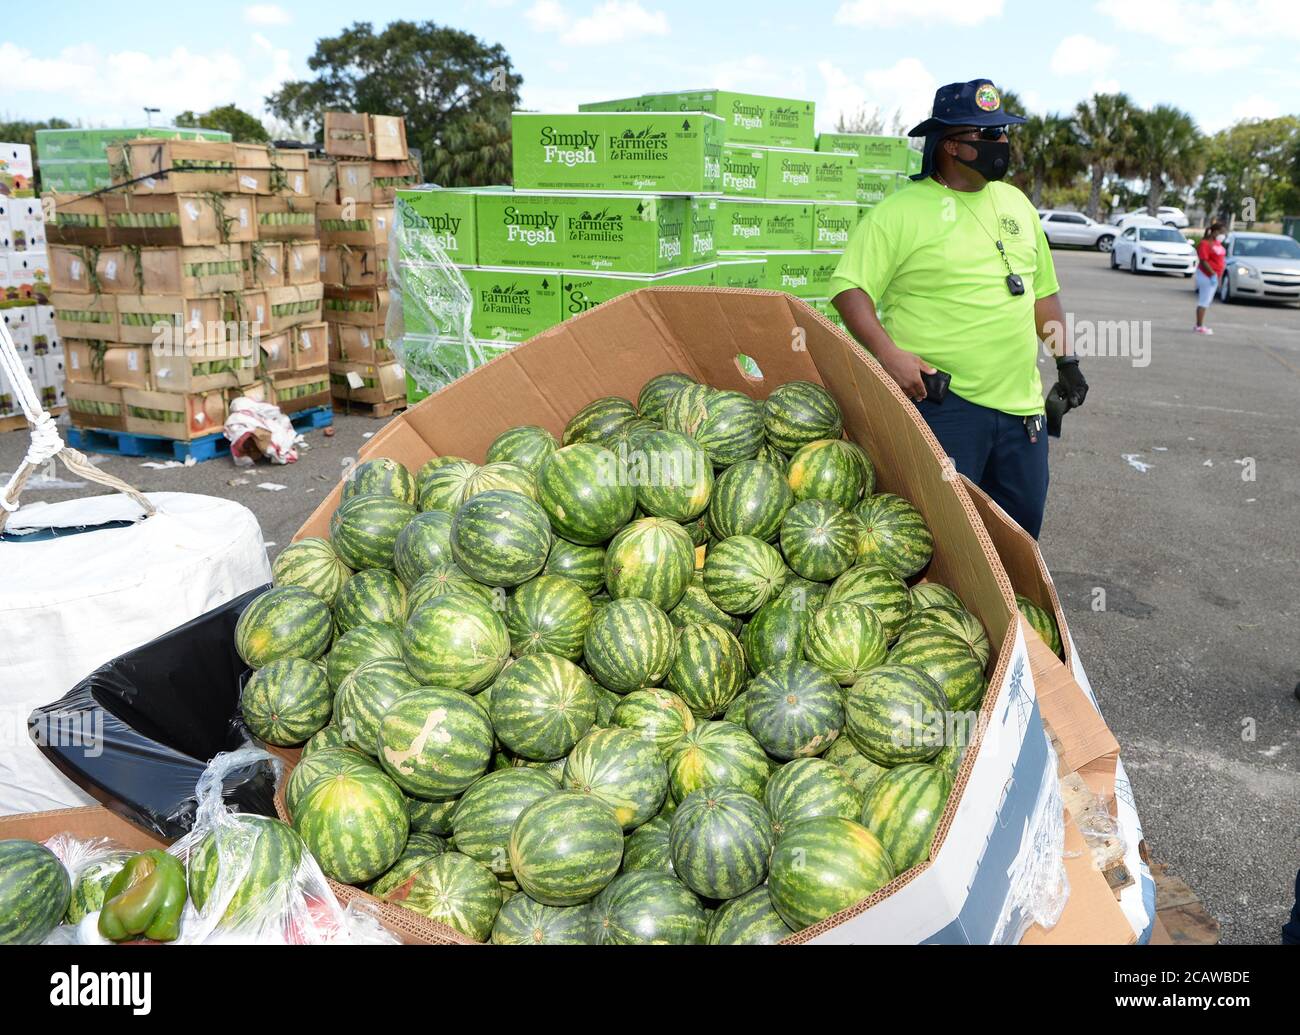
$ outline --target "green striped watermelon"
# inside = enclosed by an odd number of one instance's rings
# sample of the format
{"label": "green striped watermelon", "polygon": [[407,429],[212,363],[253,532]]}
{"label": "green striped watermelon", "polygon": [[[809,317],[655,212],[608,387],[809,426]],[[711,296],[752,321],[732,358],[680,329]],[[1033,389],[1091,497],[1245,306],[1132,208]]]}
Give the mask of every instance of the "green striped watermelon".
{"label": "green striped watermelon", "polygon": [[1053,615],[1050,611],[1040,607],[1028,598],[1020,594],[1016,594],[1016,605],[1021,614],[1040,637],[1059,658],[1062,654],[1062,642],[1057,624]]}
{"label": "green striped watermelon", "polygon": [[358,884],[373,879],[388,870],[401,854],[408,837],[409,820],[403,795],[395,783],[376,767],[328,775],[314,781],[303,794],[293,825],[326,875],[343,883]]}
{"label": "green striped watermelon", "polygon": [[376,897],[381,899],[411,879],[427,861],[450,850],[445,839],[437,835],[412,831],[402,853],[392,867],[368,885],[367,890]]}
{"label": "green striped watermelon", "polygon": [[855,565],[835,581],[825,599],[826,604],[849,602],[861,604],[869,608],[881,622],[887,639],[892,641],[899,635],[911,612],[911,599],[907,585],[890,570],[878,565]]}
{"label": "green striped watermelon", "polygon": [[815,582],[804,578],[791,571],[788,575],[786,582],[778,599],[789,601],[798,609],[810,613],[816,610],[824,604],[831,586],[827,583]]}
{"label": "green striped watermelon", "polygon": [[863,496],[867,497],[873,494],[876,488],[876,475],[874,465],[865,451],[855,443],[846,440],[845,444],[850,454],[861,470],[863,478]]}
{"label": "green striped watermelon", "polygon": [[773,465],[783,473],[789,461],[789,456],[776,447],[769,441],[765,441],[754,460]]}
{"label": "green striped watermelon", "polygon": [[289,545],[276,558],[272,566],[272,575],[275,586],[297,586],[313,592],[328,605],[333,605],[340,589],[353,572],[338,556],[328,539],[318,537],[308,537]]}
{"label": "green striped watermelon", "polygon": [[858,564],[885,566],[902,578],[910,578],[929,564],[933,551],[933,537],[920,512],[907,500],[888,492],[867,496],[856,506],[855,513],[862,527],[857,543]]}
{"label": "green striped watermelon", "polygon": [[563,432],[562,445],[567,446],[577,443],[590,442],[603,444],[627,424],[638,418],[637,408],[627,399],[615,396],[598,398],[585,406],[572,417]]}
{"label": "green striped watermelon", "polygon": [[720,467],[754,459],[764,440],[764,422],[762,405],[738,391],[714,391],[704,401],[705,414],[704,419],[691,437],[702,447],[714,465]]}
{"label": "green striped watermelon", "polygon": [[339,747],[345,746],[341,730],[331,722],[311,737],[301,749],[300,758],[305,759],[317,752],[326,748]]}
{"label": "green striped watermelon", "polygon": [[344,584],[335,603],[334,616],[336,630],[340,635],[363,624],[388,624],[399,627],[405,622],[408,604],[407,589],[391,570],[375,568],[358,571]]}
{"label": "green striped watermelon", "polygon": [[777,539],[785,514],[795,501],[782,469],[764,461],[752,460],[733,465],[717,476],[707,513],[709,528],[718,540],[737,535],[750,535],[765,541]]}
{"label": "green striped watermelon", "polygon": [[601,546],[584,546],[556,537],[542,574],[567,577],[579,585],[589,597],[604,591],[604,564],[605,548]]}
{"label": "green striped watermelon", "polygon": [[711,386],[693,383],[684,385],[666,400],[662,413],[661,422],[666,429],[695,438],[697,433],[704,424],[708,414],[707,402],[716,391]]}
{"label": "green striped watermelon", "polygon": [[601,444],[611,451],[615,453],[623,470],[628,471],[638,470],[644,455],[644,445],[649,436],[664,429],[658,423],[641,418],[637,418],[622,427],[619,431],[603,440]]}
{"label": "green striped watermelon", "polygon": [[703,584],[702,572],[696,570],[679,603],[669,613],[669,618],[673,625],[680,628],[693,624],[712,623],[723,627],[734,635],[740,633],[742,628],[742,620],[726,613],[716,606],[708,596]]}
{"label": "green striped watermelon", "polygon": [[510,866],[523,892],[539,902],[550,905],[577,905],[594,897],[611,881],[621,865],[623,842],[622,829],[612,809],[596,797],[573,791],[560,790],[527,806],[519,815],[512,830],[509,847]]}
{"label": "green striped watermelon", "polygon": [[770,945],[778,943],[793,932],[780,917],[772,903],[768,888],[765,884],[743,895],[723,903],[712,917],[708,928],[707,945]]}
{"label": "green striped watermelon", "polygon": [[753,536],[737,535],[724,540],[708,552],[703,569],[704,587],[711,600],[721,609],[731,614],[751,614],[779,594],[785,582],[787,569],[779,552],[767,543]]}
{"label": "green striped watermelon", "polygon": [[85,917],[102,909],[108,887],[133,853],[126,851],[111,851],[106,854],[98,856],[77,870],[71,881],[71,896],[63,920],[67,924],[79,924]]}
{"label": "green striped watermelon", "polygon": [[533,761],[547,761],[566,756],[590,728],[596,717],[598,700],[596,688],[585,672],[563,657],[543,653],[524,655],[508,665],[491,687],[490,711],[493,728],[503,744],[513,752]]}
{"label": "green striped watermelon", "polygon": [[681,388],[697,383],[695,379],[684,373],[678,372],[669,372],[652,377],[642,388],[637,401],[637,408],[643,418],[656,421],[662,420],[664,410],[668,402]]}
{"label": "green striped watermelon", "polygon": [[670,819],[661,814],[654,817],[625,837],[623,864],[623,871],[651,870],[669,874],[675,873],[669,844]]}
{"label": "green striped watermelon", "polygon": [[300,659],[285,658],[274,662],[256,671],[244,688],[241,697],[241,711],[245,722],[254,735],[270,744],[285,746],[301,744],[328,723],[332,712],[333,696],[326,674],[321,665]]}
{"label": "green striped watermelon", "polygon": [[823,816],[835,816],[857,820],[861,814],[862,796],[842,769],[833,763],[822,758],[799,758],[781,766],[770,777],[765,789],[764,802],[778,838],[789,827],[800,820]]}
{"label": "green striped watermelon", "polygon": [[850,511],[828,500],[806,499],[793,505],[783,518],[780,534],[780,545],[787,563],[799,576],[817,582],[824,582],[838,577],[854,564],[857,549],[859,522]]}
{"label": "green striped watermelon", "polygon": [[744,729],[730,721],[701,721],[676,745],[669,758],[669,781],[673,799],[679,803],[694,791],[707,787],[732,786],[760,798],[769,773],[768,759],[759,743]]}
{"label": "green striped watermelon", "polygon": [[319,596],[297,585],[269,589],[258,596],[245,608],[236,625],[235,645],[240,658],[252,668],[259,668],[282,658],[299,658],[313,662],[328,649],[332,634],[332,616],[329,608]]}
{"label": "green striped watermelon", "polygon": [[610,728],[591,731],[578,742],[567,758],[561,785],[567,789],[594,796],[611,807],[624,831],[631,831],[656,815],[663,804],[668,788],[667,768],[663,759],[652,742],[627,729]]}
{"label": "green striped watermelon", "polygon": [[608,728],[614,725],[613,718],[614,712],[624,697],[597,684],[597,716],[592,728]]}
{"label": "green striped watermelon", "polygon": [[278,915],[288,910],[296,887],[296,875],[304,850],[303,840],[291,827],[277,819],[241,813],[203,838],[191,852],[188,865],[188,886],[190,898],[202,916],[208,917],[218,909],[222,909],[220,926],[232,931],[247,926],[249,932],[259,930],[266,917]]}
{"label": "green striped watermelon", "polygon": [[848,509],[853,507],[862,495],[865,481],[861,458],[851,444],[841,439],[821,439],[802,446],[791,458],[786,471],[787,480],[796,501],[811,499],[826,499]]}
{"label": "green striped watermelon", "polygon": [[747,711],[749,695],[749,691],[745,689],[732,702],[725,711],[723,717],[726,721],[734,723],[743,728],[747,728]]}
{"label": "green striped watermelon", "polygon": [[843,431],[843,418],[838,404],[822,386],[806,381],[794,381],[782,385],[773,391],[763,405],[766,436],[773,446],[791,455],[807,443],[824,439],[838,439]]}
{"label": "green striped watermelon", "polygon": [[541,772],[550,777],[554,783],[558,787],[563,774],[564,766],[567,761],[567,755],[558,759],[546,761],[534,761],[513,754],[503,747],[494,757],[493,765],[494,771],[506,768],[530,768]]}
{"label": "green striped watermelon", "polygon": [[905,763],[925,762],[933,758],[941,748],[948,701],[941,688],[924,671],[911,665],[890,663],[874,668],[855,683],[845,694],[846,732],[861,755],[882,766],[891,767]]}
{"label": "green striped watermelon", "polygon": [[714,474],[710,458],[694,440],[680,433],[666,430],[655,430],[645,436],[637,451],[629,455],[628,469],[635,485],[638,505],[649,515],[685,522],[698,518],[708,506],[714,485]]}
{"label": "green striped watermelon", "polygon": [[431,461],[422,468],[417,480],[417,498],[419,511],[444,511],[452,513],[464,502],[466,487],[470,479],[478,469],[478,465],[462,458],[446,457]]}
{"label": "green striped watermelon", "polygon": [[850,686],[866,672],[884,661],[888,650],[884,629],[874,612],[861,604],[852,602],[827,603],[810,618],[804,649],[805,659],[820,668],[843,686]]}
{"label": "green striped watermelon", "polygon": [[381,896],[384,901],[395,903],[448,926],[477,941],[486,941],[501,905],[502,891],[499,883],[488,868],[459,852],[451,851],[426,859],[408,880]]}
{"label": "green striped watermelon", "polygon": [[810,610],[784,591],[780,597],[767,603],[756,612],[741,634],[741,641],[750,673],[756,674],[784,660],[802,658]]}
{"label": "green striped watermelon", "polygon": [[543,461],[537,476],[540,503],[545,510],[557,535],[574,543],[591,546],[603,543],[632,518],[636,503],[635,488],[627,483],[615,454],[592,442],[563,447]]}
{"label": "green striped watermelon", "polygon": [[542,770],[526,768],[508,768],[489,773],[468,789],[460,798],[452,818],[456,849],[486,866],[500,879],[512,879],[508,850],[511,829],[520,812],[529,805],[557,790],[555,781]]}
{"label": "green striped watermelon", "polygon": [[927,582],[922,582],[912,587],[910,593],[913,611],[917,611],[934,606],[945,606],[965,610],[964,604],[956,593],[942,584]]}
{"label": "green striped watermelon", "polygon": [[889,656],[890,663],[913,665],[925,671],[942,689],[947,699],[950,710],[959,712],[978,709],[986,684],[981,664],[967,642],[959,636],[943,628],[914,629],[896,642]]}
{"label": "green striped watermelon", "polygon": [[394,567],[397,575],[409,590],[424,573],[452,561],[450,534],[453,515],[445,511],[428,511],[416,515],[398,534],[394,548]]}
{"label": "green striped watermelon", "polygon": [[667,686],[678,695],[696,716],[705,719],[720,715],[743,688],[746,676],[746,669],[743,649],[734,635],[720,626],[712,623],[689,624],[677,632],[676,656],[666,678]]}
{"label": "green striped watermelon", "polygon": [[47,848],[33,841],[13,839],[0,841],[0,945],[28,945],[41,943],[59,923],[68,909],[71,897],[71,882],[67,871],[60,860]]}
{"label": "green striped watermelon", "polygon": [[490,942],[500,945],[586,945],[589,939],[589,908],[587,904],[565,907],[547,905],[536,901],[523,894],[515,894],[503,904],[493,925]]}
{"label": "green striped watermelon", "polygon": [[611,721],[614,726],[628,730],[650,741],[663,756],[667,756],[671,750],[695,725],[695,718],[686,702],[676,694],[664,689],[644,689],[633,691],[620,698],[612,713]]}
{"label": "green striped watermelon", "polygon": [[548,517],[540,506],[522,494],[506,490],[489,490],[470,497],[454,514],[451,531],[451,550],[454,561],[473,578],[490,586],[516,586],[541,572],[550,549],[552,537]]}
{"label": "green striped watermelon", "polygon": [[599,610],[587,631],[584,641],[585,660],[588,668],[601,685],[617,693],[659,685],[671,667],[676,647],[675,632],[666,615],[652,603],[638,598],[626,598],[611,602]]}
{"label": "green striped watermelon", "polygon": [[488,770],[493,748],[493,729],[481,706],[469,695],[457,690],[426,686],[401,695],[385,711],[378,730],[378,758],[386,773],[408,795],[434,800],[445,800],[461,794]]}
{"label": "green striped watermelon", "polygon": [[352,467],[343,483],[342,501],[365,495],[379,495],[392,498],[412,506],[416,503],[416,480],[405,466],[393,459],[382,458],[363,462]]}
{"label": "green striped watermelon", "polygon": [[325,659],[328,681],[332,690],[337,690],[347,675],[364,664],[376,660],[402,660],[400,627],[388,624],[363,623],[344,632],[336,639],[330,652]]}
{"label": "green striped watermelon", "polygon": [[887,769],[869,760],[858,751],[849,736],[845,735],[836,740],[824,755],[824,759],[836,765],[848,778],[860,795],[865,795],[879,778]]}
{"label": "green striped watermelon", "polygon": [[376,660],[363,665],[348,675],[339,686],[334,703],[333,722],[339,726],[346,744],[355,747],[376,758],[379,751],[379,731],[381,720],[388,709],[401,695],[420,687],[420,680],[412,675],[401,660]]}
{"label": "green striped watermelon", "polygon": [[900,873],[928,859],[936,830],[952,788],[952,778],[947,771],[936,766],[910,762],[891,769],[875,784],[863,803],[862,823],[877,836]]}
{"label": "green striped watermelon", "polygon": [[388,496],[370,495],[353,497],[343,502],[331,517],[330,528],[331,541],[340,558],[352,569],[384,568],[393,569],[395,562],[394,552],[397,536],[417,512],[414,506]]}
{"label": "green striped watermelon", "polygon": [[375,760],[357,750],[343,746],[323,748],[303,757],[290,773],[284,788],[284,803],[291,817],[296,814],[299,802],[309,787],[321,776],[376,767]]}
{"label": "green striped watermelon", "polygon": [[748,730],[770,756],[783,761],[819,755],[838,737],[844,724],[844,713],[838,684],[826,672],[802,660],[789,659],[764,670],[749,683],[745,717]]}
{"label": "green striped watermelon", "polygon": [[468,594],[477,598],[491,608],[499,610],[505,603],[505,589],[489,587],[474,580],[450,559],[447,563],[438,565],[421,575],[411,587],[408,596],[408,616],[429,600],[450,594]]}
{"label": "green striped watermelon", "polygon": [[622,874],[614,879],[591,903],[589,919],[591,941],[598,945],[695,945],[704,943],[707,924],[705,911],[694,894],[673,876],[650,870],[641,870]]}
{"label": "green striped watermelon", "polygon": [[537,496],[536,480],[533,474],[521,466],[507,462],[488,463],[478,468],[466,481],[463,500],[467,501],[478,494],[489,491],[513,491],[536,502]]}
{"label": "green striped watermelon", "polygon": [[422,684],[476,692],[493,681],[511,656],[509,635],[501,615],[480,597],[458,592],[454,592],[425,601],[413,610],[403,631],[403,656],[408,669]]}
{"label": "green striped watermelon", "polygon": [[783,833],[773,852],[768,883],[773,905],[786,923],[794,930],[802,930],[862,901],[892,880],[896,872],[888,853],[877,838],[857,822],[835,816],[823,816],[796,822]]}
{"label": "green striped watermelon", "polygon": [[679,601],[691,579],[694,569],[694,547],[689,536],[678,522],[663,518],[647,517],[630,523],[615,535],[608,545],[605,557],[605,580],[608,591],[613,599],[633,597],[648,600],[664,611],[671,609]]}
{"label": "green striped watermelon", "polygon": [[697,894],[716,899],[734,898],[761,884],[766,876],[774,838],[770,819],[759,799],[734,787],[712,786],[694,791],[682,800],[671,821],[670,846],[676,875]]}
{"label": "green striped watermelon", "polygon": [[946,629],[965,641],[981,665],[986,665],[990,656],[990,644],[983,626],[973,614],[963,608],[955,608],[944,606],[932,606],[913,612],[901,631],[900,637],[916,629],[935,627]]}
{"label": "green striped watermelon", "polygon": [[535,475],[543,460],[558,449],[559,444],[554,435],[544,428],[532,424],[509,429],[497,437],[489,447],[486,456],[487,463],[510,462]]}
{"label": "green striped watermelon", "polygon": [[406,805],[412,833],[428,833],[446,838],[451,836],[453,831],[452,822],[458,799],[435,802],[422,800],[406,796]]}
{"label": "green striped watermelon", "polygon": [[507,603],[505,620],[512,644],[512,652],[517,656],[535,653],[555,654],[575,662],[582,656],[584,636],[594,617],[594,607],[580,585],[569,578],[553,575],[540,575],[518,587]]}

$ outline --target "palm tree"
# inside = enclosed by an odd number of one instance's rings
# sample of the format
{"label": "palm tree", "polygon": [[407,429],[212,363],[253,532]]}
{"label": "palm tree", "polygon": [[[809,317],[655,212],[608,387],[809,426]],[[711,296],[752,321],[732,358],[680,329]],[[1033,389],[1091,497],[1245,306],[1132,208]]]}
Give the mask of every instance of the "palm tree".
{"label": "palm tree", "polygon": [[1149,111],[1138,113],[1135,119],[1131,154],[1134,172],[1147,181],[1147,210],[1150,215],[1156,215],[1167,186],[1187,187],[1197,178],[1204,164],[1205,140],[1190,115],[1170,105],[1159,105]]}
{"label": "palm tree", "polygon": [[1033,115],[1016,131],[1021,138],[1022,162],[1022,176],[1030,185],[1030,197],[1035,207],[1041,205],[1044,187],[1060,187],[1069,184],[1085,165],[1078,134],[1072,119],[1056,114],[1043,115]]}
{"label": "palm tree", "polygon": [[1094,219],[1099,219],[1102,193],[1105,179],[1108,174],[1130,175],[1134,171],[1130,167],[1130,155],[1133,142],[1135,109],[1129,97],[1123,93],[1095,94],[1091,99],[1079,102],[1075,110],[1075,120],[1091,177],[1091,186],[1087,214]]}
{"label": "palm tree", "polygon": [[472,115],[453,122],[444,130],[428,163],[430,180],[442,186],[480,186],[512,182],[512,158],[510,126],[508,122],[494,122]]}

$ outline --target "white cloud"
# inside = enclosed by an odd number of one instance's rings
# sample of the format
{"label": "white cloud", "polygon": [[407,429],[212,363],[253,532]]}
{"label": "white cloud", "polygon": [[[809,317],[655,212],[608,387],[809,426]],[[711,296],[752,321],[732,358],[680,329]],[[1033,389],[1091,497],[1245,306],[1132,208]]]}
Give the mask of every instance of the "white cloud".
{"label": "white cloud", "polygon": [[1120,30],[1136,34],[1153,36],[1165,42],[1187,47],[1204,46],[1206,40],[1224,41],[1231,39],[1300,40],[1300,5],[1291,0],[1145,0],[1136,3],[1131,0],[1098,0],[1096,10],[1111,19]]}
{"label": "white cloud", "polygon": [[802,65],[774,59],[765,55],[749,54],[724,60],[708,66],[696,79],[715,89],[727,89],[792,98],[803,97],[807,91],[805,70]]}
{"label": "white cloud", "polygon": [[822,60],[818,65],[824,85],[817,112],[819,128],[830,129],[840,114],[851,115],[865,109],[879,111],[888,124],[898,111],[905,131],[928,116],[932,107],[937,81],[920,60],[913,57],[900,58],[892,67],[865,71],[855,78],[831,62]]}
{"label": "white cloud", "polygon": [[525,17],[532,27],[540,32],[558,31],[568,24],[570,19],[568,14],[564,7],[555,0],[538,0],[525,13]]}
{"label": "white cloud", "polygon": [[1236,103],[1231,110],[1232,121],[1244,119],[1269,119],[1279,117],[1285,113],[1275,97],[1260,95],[1253,95]]}
{"label": "white cloud", "polygon": [[1227,46],[1205,45],[1197,45],[1184,48],[1174,58],[1181,67],[1194,70],[1209,71],[1225,71],[1256,66],[1262,56],[1263,48],[1257,45]]}
{"label": "white cloud", "polygon": [[270,26],[287,25],[293,20],[290,13],[278,5],[272,4],[256,4],[245,6],[243,12],[244,20],[251,25]]}
{"label": "white cloud", "polygon": [[837,10],[834,17],[835,23],[865,28],[879,28],[939,23],[963,26],[973,26],[990,19],[1001,17],[1003,10],[1003,0],[987,0],[983,3],[973,3],[968,0],[910,0],[904,4],[896,0],[845,0]]}
{"label": "white cloud", "polygon": [[1106,78],[1093,81],[1089,91],[1089,95],[1106,94],[1112,94],[1122,92],[1122,86],[1119,80],[1114,78]]}
{"label": "white cloud", "polygon": [[1106,72],[1116,56],[1116,49],[1082,33],[1065,37],[1058,45],[1051,58],[1051,66],[1053,73],[1059,76],[1090,75],[1099,77]]}
{"label": "white cloud", "polygon": [[628,39],[668,35],[670,31],[667,15],[660,10],[648,10],[635,0],[609,0],[594,7],[588,14],[576,17],[556,0],[537,0],[525,13],[525,17],[536,31],[558,33],[563,44],[576,47],[604,45]]}

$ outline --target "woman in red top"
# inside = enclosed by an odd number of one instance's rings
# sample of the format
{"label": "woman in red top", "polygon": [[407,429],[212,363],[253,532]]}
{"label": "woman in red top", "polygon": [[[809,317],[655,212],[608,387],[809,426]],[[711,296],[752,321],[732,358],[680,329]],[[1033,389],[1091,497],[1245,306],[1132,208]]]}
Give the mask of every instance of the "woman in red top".
{"label": "woman in red top", "polygon": [[1204,324],[1205,315],[1214,298],[1226,266],[1226,250],[1223,244],[1224,228],[1221,222],[1213,221],[1197,247],[1198,264],[1195,276],[1195,282],[1198,298],[1195,332],[1202,334],[1213,334],[1213,330]]}

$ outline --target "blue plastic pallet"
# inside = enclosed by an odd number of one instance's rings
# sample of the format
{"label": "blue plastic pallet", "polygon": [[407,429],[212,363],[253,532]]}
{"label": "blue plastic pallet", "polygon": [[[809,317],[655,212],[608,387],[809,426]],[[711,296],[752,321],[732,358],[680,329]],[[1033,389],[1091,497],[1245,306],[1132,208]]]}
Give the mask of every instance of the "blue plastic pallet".
{"label": "blue plastic pallet", "polygon": [[[218,433],[186,441],[177,440],[156,436],[73,426],[68,429],[67,441],[73,447],[84,452],[95,452],[113,455],[183,461],[192,456],[197,463],[229,454],[230,444],[223,434]],[[302,432],[323,428],[333,423],[333,410],[329,407],[314,407],[289,415],[295,429]]]}

